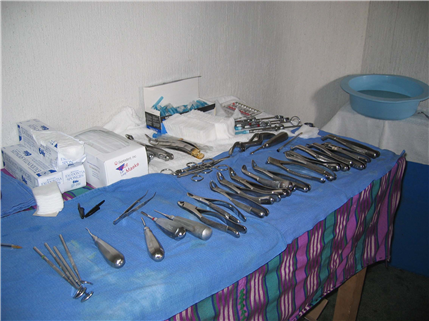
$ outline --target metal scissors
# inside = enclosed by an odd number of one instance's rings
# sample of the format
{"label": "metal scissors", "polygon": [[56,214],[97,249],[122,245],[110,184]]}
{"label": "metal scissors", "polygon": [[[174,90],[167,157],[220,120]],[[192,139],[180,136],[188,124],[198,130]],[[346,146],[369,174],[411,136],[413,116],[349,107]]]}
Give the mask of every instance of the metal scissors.
{"label": "metal scissors", "polygon": [[[212,227],[228,233],[229,234],[237,238],[240,237],[239,232],[235,228],[233,228],[237,226],[237,223],[233,223],[232,221],[228,220],[223,216],[217,212],[212,211],[199,208],[187,202],[183,201],[179,201],[178,204],[181,208],[183,208],[187,210],[196,216],[199,220],[208,225]],[[225,222],[225,225],[211,220],[202,215],[206,214],[214,216]]]}
{"label": "metal scissors", "polygon": [[154,195],[147,200],[143,202],[138,205],[137,204],[147,195],[148,191],[144,194],[144,195],[131,204],[118,218],[113,221],[114,226],[115,225],[118,224],[121,220],[135,212],[139,209],[145,205],[151,200],[153,199],[156,194],[156,192],[155,191]]}

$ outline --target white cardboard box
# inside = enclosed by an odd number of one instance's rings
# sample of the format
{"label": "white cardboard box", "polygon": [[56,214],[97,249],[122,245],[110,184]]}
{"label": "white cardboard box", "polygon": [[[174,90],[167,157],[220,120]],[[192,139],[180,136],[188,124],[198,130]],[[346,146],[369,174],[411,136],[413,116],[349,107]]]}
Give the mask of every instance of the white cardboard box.
{"label": "white cardboard box", "polygon": [[146,151],[145,147],[137,143],[127,139],[113,132],[101,127],[93,127],[75,134],[74,136],[85,143],[85,152],[87,157],[84,163],[87,182],[97,188],[107,186],[120,180],[142,176],[148,174],[148,167]]}
{"label": "white cardboard box", "polygon": [[206,102],[210,105],[197,109],[204,112],[215,109],[215,104],[207,101],[199,97],[199,77],[189,78],[153,86],[144,87],[143,92],[145,115],[147,127],[161,132],[161,123],[172,115],[162,116],[161,118],[159,111],[152,108],[153,105],[162,97],[163,97],[161,104],[164,105],[170,103],[174,106],[178,106],[185,105],[194,100],[201,100]]}
{"label": "white cardboard box", "polygon": [[8,171],[16,178],[31,188],[48,184],[54,181],[57,182],[59,188],[62,193],[71,190],[86,186],[86,179],[84,166],[82,165],[71,166],[61,171],[57,171],[53,168],[34,155],[24,146],[19,144],[2,148],[3,166]]}
{"label": "white cardboard box", "polygon": [[83,144],[74,138],[61,132],[55,130],[46,124],[37,119],[32,119],[17,123],[19,139],[19,143],[27,148],[34,156],[38,157],[57,170],[62,170],[70,166],[79,165],[83,163],[85,159],[84,148]]}

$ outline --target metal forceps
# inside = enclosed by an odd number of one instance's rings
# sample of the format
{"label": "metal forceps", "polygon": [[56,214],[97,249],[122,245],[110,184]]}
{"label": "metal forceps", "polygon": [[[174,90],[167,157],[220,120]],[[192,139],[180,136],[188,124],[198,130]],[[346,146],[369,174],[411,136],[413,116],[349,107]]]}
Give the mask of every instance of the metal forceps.
{"label": "metal forceps", "polygon": [[[199,220],[208,225],[214,228],[218,229],[231,235],[238,238],[240,237],[240,233],[233,227],[229,225],[232,221],[227,220],[226,218],[217,212],[212,211],[199,208],[187,202],[183,201],[179,201],[178,204],[180,207],[187,210],[196,216]],[[214,216],[225,222],[225,225],[218,222],[213,221],[205,217],[203,214],[206,214]]]}
{"label": "metal forceps", "polygon": [[[235,206],[225,201],[221,200],[201,197],[188,192],[187,195],[192,198],[204,204],[209,207],[218,212],[226,218],[234,223],[240,224],[242,222],[241,221],[218,206],[222,206],[230,210],[244,221],[248,220],[247,219]],[[239,232],[241,232],[245,233],[244,229],[239,228]]]}
{"label": "metal forceps", "polygon": [[138,205],[137,204],[147,195],[148,191],[144,194],[144,195],[131,204],[118,218],[113,221],[114,226],[115,225],[118,224],[121,220],[135,212],[139,209],[145,205],[151,200],[155,197],[156,193],[155,191],[154,195],[147,200],[143,202]]}

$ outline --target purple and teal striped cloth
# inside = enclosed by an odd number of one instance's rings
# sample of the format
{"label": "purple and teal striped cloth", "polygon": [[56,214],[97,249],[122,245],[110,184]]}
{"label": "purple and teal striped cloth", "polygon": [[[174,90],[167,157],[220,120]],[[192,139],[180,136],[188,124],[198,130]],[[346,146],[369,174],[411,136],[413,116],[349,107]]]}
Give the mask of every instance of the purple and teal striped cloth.
{"label": "purple and teal striped cloth", "polygon": [[224,289],[168,319],[172,321],[182,320],[296,320],[314,306],[327,294],[337,288],[360,270],[378,261],[389,260],[394,218],[399,202],[406,161],[403,155],[392,170],[378,180],[374,180],[370,185],[320,222],[315,225],[313,229],[303,234],[287,246],[286,250],[252,273]]}

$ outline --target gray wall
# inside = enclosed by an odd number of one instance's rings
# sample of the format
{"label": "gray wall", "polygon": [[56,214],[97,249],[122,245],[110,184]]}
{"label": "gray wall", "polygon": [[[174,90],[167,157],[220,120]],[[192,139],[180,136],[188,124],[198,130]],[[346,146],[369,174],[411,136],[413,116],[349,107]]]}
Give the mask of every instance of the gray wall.
{"label": "gray wall", "polygon": [[[377,2],[371,3],[369,10],[367,28],[362,67],[362,73],[384,73],[397,74],[412,77],[429,84],[429,69],[428,71],[429,51],[428,43],[429,37],[428,33],[429,27],[429,2],[423,1],[421,2],[395,2],[385,4],[381,2]],[[428,101],[424,101],[421,105],[428,106]]]}
{"label": "gray wall", "polygon": [[274,114],[295,115],[322,127],[349,98],[339,87],[339,79],[348,74],[368,72],[399,73],[427,81],[427,45],[428,3],[354,2],[158,2],[110,3],[104,2],[72,3],[52,2],[2,2],[2,146],[18,143],[16,122],[36,118],[66,133],[71,133],[96,125],[103,125],[124,106],[132,106],[140,116],[144,114],[139,102],[139,87],[192,76],[200,75],[200,96],[204,98],[232,95],[239,97],[250,105]]}

